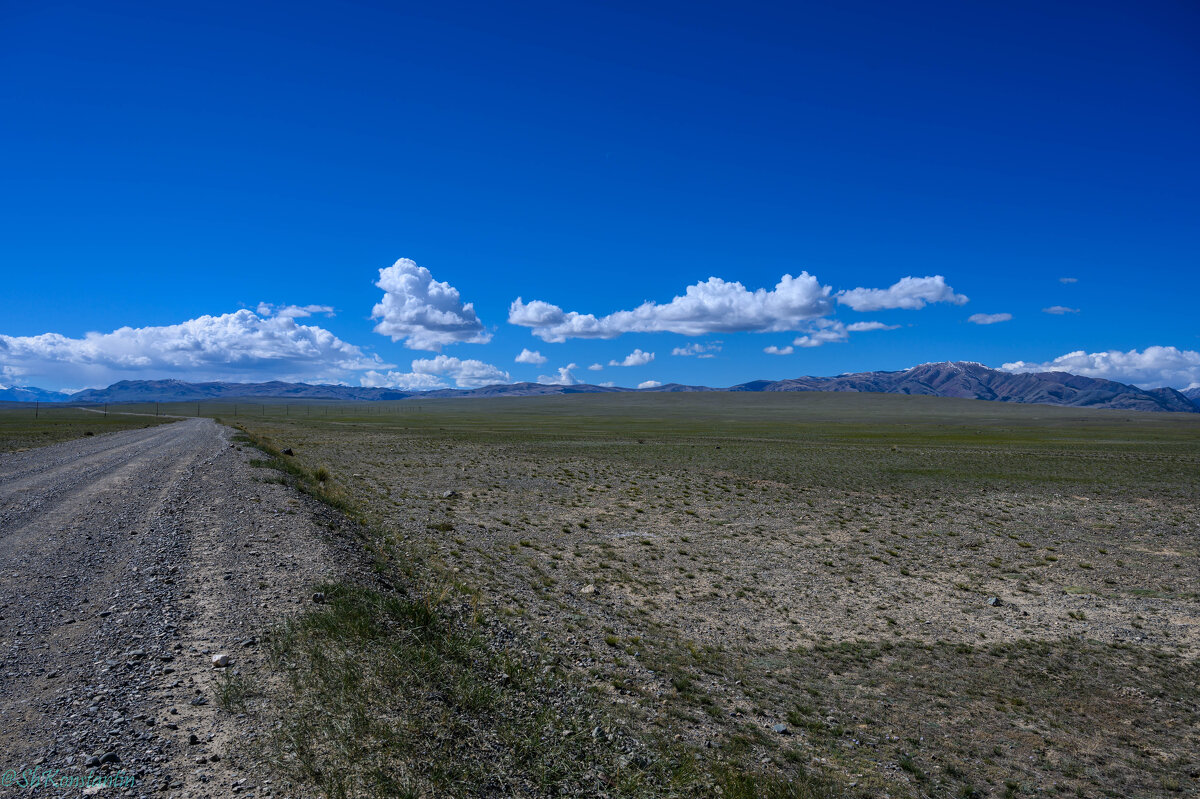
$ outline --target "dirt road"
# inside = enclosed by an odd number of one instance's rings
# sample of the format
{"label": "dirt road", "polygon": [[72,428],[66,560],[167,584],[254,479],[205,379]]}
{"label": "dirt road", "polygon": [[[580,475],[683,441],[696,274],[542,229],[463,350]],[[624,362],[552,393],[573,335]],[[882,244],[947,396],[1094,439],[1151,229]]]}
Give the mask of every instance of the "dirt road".
{"label": "dirt road", "polygon": [[[275,474],[249,466],[251,454],[230,440],[231,431],[205,419],[192,419],[148,429],[116,433],[0,456],[0,761],[0,795],[29,793],[21,784],[37,771],[38,795],[80,796],[80,788],[60,784],[75,774],[121,775],[126,785],[104,788],[99,795],[227,796],[272,794],[269,779],[253,772],[248,755],[258,734],[234,713],[219,708],[220,685],[261,667],[259,636],[266,625],[302,607],[311,598],[311,585],[329,576],[334,563],[344,562],[325,527],[336,526],[333,514],[284,486],[263,480]],[[224,669],[213,668],[212,656],[224,652],[232,662]]]}

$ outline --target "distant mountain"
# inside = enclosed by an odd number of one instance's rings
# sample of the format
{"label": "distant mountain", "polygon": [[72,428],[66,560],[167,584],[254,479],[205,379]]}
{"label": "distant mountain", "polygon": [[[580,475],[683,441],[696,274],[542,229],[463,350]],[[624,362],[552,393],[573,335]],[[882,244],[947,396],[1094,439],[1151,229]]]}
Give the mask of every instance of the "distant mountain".
{"label": "distant mountain", "polygon": [[68,393],[48,390],[35,387],[12,387],[6,388],[0,385],[0,401],[11,402],[61,402],[67,400],[72,396]]}
{"label": "distant mountain", "polygon": [[165,402],[194,401],[233,398],[275,398],[351,400],[397,400],[409,397],[411,393],[391,389],[279,382],[249,383],[215,382],[193,383],[177,380],[155,380],[151,381],[121,381],[103,389],[86,390],[71,395],[69,401],[74,403],[129,402]]}
{"label": "distant mountain", "polygon": [[1200,407],[1200,386],[1197,387],[1186,389],[1181,392],[1182,395],[1199,407]]}
{"label": "distant mountain", "polygon": [[[1013,374],[966,361],[926,364],[900,371],[845,374],[834,377],[802,377],[777,381],[757,380],[726,388],[669,384],[643,389],[589,385],[547,385],[536,383],[500,384],[471,389],[447,389],[424,392],[407,392],[394,389],[278,382],[256,383],[207,382],[194,384],[178,380],[122,381],[104,389],[82,391],[68,397],[71,403],[176,402],[242,398],[355,401],[398,400],[409,398],[517,397],[589,393],[730,391],[747,392],[800,391],[918,394],[1029,404],[1033,403],[1077,407],[1145,411],[1200,412],[1200,389],[1190,389],[1187,396],[1171,388],[1145,390],[1118,382],[1057,372]],[[42,392],[57,397],[58,402],[68,396],[55,392]],[[6,389],[5,391],[41,391],[37,389]]]}
{"label": "distant mountain", "polygon": [[1200,409],[1178,391],[1168,388],[1146,390],[1109,380],[1079,376],[1063,372],[1010,373],[967,362],[946,362],[922,365],[901,371],[846,374],[835,377],[805,377],[771,382],[757,381],[733,387],[729,390],[784,391],[868,392],[931,395],[1017,403],[1031,403],[1078,407],[1149,411],[1196,412]]}

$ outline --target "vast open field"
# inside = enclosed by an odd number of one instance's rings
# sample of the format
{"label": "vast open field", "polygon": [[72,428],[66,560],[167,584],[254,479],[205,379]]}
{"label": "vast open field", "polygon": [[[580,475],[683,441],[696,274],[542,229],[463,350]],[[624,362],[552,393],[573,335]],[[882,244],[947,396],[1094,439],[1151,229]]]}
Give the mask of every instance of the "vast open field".
{"label": "vast open field", "polygon": [[32,403],[0,403],[0,452],[9,452],[41,446],[77,438],[128,429],[137,429],[175,420],[120,413],[106,413],[104,409],[88,409],[42,404],[37,410]]}
{"label": "vast open field", "polygon": [[[269,451],[263,480],[288,480],[359,517],[379,574],[362,589],[329,585],[330,603],[275,635],[281,686],[250,688],[260,712],[282,724],[272,761],[295,780],[331,794],[550,794],[560,791],[662,794],[910,796],[1168,796],[1200,793],[1200,417],[1099,412],[918,397],[803,393],[604,395],[335,406],[265,406],[256,415],[211,408]],[[396,588],[408,604],[388,605]]]}

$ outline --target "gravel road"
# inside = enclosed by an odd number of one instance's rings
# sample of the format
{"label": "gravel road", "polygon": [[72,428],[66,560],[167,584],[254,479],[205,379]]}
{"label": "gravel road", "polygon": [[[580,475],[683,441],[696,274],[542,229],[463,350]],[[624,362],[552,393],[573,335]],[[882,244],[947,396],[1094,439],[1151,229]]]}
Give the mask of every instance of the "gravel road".
{"label": "gravel road", "polygon": [[[282,796],[252,765],[253,740],[261,734],[242,717],[218,708],[216,692],[223,679],[252,675],[264,659],[257,641],[265,626],[303,607],[316,583],[352,559],[348,545],[335,539],[336,515],[287,487],[262,480],[275,474],[250,467],[251,452],[230,441],[231,431],[207,419],[192,419],[147,429],[114,433],[0,456],[0,757],[5,783],[0,794],[28,795],[30,789],[8,784],[11,773],[110,774],[132,776],[133,786],[104,788],[99,796]],[[80,796],[80,787],[40,787],[33,793],[40,796]],[[226,669],[213,668],[213,655],[224,653],[232,660]]]}

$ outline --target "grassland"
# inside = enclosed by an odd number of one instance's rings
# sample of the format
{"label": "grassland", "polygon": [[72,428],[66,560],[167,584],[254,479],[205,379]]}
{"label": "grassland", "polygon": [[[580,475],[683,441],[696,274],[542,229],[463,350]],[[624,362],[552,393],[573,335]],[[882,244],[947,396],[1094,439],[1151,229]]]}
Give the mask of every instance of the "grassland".
{"label": "grassland", "polygon": [[113,413],[106,413],[102,410],[88,410],[72,407],[43,405],[35,410],[31,403],[0,403],[0,452],[8,452],[46,445],[68,440],[122,430],[142,428],[168,422],[172,419]]}
{"label": "grassland", "polygon": [[[429,401],[309,410],[267,408],[236,420],[266,449],[293,448],[301,484],[354,511],[377,565],[377,585],[329,587],[335,601],[279,634],[278,661],[295,700],[276,709],[289,738],[274,757],[295,779],[334,795],[580,795],[871,796],[1176,796],[1200,793],[1200,418],[1168,414],[1136,414],[881,395],[779,394],[680,394]],[[470,752],[489,752],[492,768],[479,768]]]}

